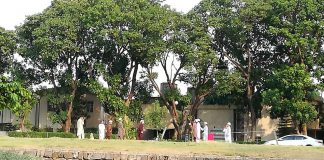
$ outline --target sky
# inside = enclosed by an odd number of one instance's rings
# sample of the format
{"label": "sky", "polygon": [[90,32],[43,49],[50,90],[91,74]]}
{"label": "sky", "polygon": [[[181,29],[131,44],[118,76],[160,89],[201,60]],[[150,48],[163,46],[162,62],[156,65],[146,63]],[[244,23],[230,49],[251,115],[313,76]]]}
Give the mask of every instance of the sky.
{"label": "sky", "polygon": [[[49,6],[51,2],[51,0],[0,0],[0,26],[8,30],[14,30],[15,26],[19,25],[23,23],[26,16],[31,15],[42,12],[45,8]],[[170,5],[172,9],[173,8],[180,12],[186,13],[187,12],[202,0],[167,0],[163,3]]]}
{"label": "sky", "polygon": [[[7,30],[14,30],[16,25],[17,26],[22,25],[26,17],[27,16],[35,14],[40,13],[51,4],[51,0],[0,0],[0,27],[2,27],[6,29]],[[171,8],[175,9],[180,12],[186,13],[201,1],[202,0],[165,0],[164,4],[167,4],[171,6]],[[182,83],[178,83],[178,87],[179,87],[182,94],[186,94],[186,88],[188,87],[187,85]],[[159,76],[156,81],[159,84],[166,81],[164,76],[161,76],[164,74],[159,74]],[[162,68],[160,67],[156,67],[155,70],[160,70],[161,72]],[[155,92],[153,96],[157,96],[157,92]],[[47,82],[44,85],[48,86]],[[15,58],[18,59],[20,58]]]}

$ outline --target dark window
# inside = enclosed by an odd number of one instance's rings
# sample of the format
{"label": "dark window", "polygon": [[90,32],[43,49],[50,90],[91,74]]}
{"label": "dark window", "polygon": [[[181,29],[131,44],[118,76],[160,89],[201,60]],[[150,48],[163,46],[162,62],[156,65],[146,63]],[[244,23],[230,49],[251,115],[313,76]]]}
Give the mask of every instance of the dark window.
{"label": "dark window", "polygon": [[306,137],[300,136],[295,136],[295,140],[302,140],[306,139]]}
{"label": "dark window", "polygon": [[56,109],[55,105],[51,103],[48,101],[47,104],[47,111],[50,112],[55,112],[56,110]]}
{"label": "dark window", "polygon": [[93,101],[90,101],[86,102],[87,113],[88,112],[93,112]]}
{"label": "dark window", "polygon": [[287,136],[281,139],[285,140],[294,140],[294,136]]}

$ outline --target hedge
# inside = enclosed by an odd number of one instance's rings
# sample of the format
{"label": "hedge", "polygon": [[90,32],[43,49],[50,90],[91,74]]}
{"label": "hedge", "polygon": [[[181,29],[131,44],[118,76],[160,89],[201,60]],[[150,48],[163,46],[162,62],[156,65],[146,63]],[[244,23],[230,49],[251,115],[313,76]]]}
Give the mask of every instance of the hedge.
{"label": "hedge", "polygon": [[13,153],[0,151],[0,159],[3,160],[40,160],[40,158],[34,157],[23,155],[18,155]]}
{"label": "hedge", "polygon": [[76,136],[72,133],[56,132],[20,132],[10,131],[9,133],[8,131],[8,136],[11,137],[19,137],[36,138],[48,138],[52,137],[69,138],[76,138]]}

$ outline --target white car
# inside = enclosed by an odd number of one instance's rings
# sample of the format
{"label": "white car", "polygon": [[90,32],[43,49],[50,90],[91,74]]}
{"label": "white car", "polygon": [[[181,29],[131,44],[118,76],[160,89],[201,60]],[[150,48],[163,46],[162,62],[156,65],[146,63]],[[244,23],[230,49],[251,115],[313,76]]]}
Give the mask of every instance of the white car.
{"label": "white car", "polygon": [[308,136],[302,135],[287,135],[277,139],[277,141],[275,140],[271,140],[264,143],[267,145],[284,145],[301,146],[323,146],[323,140],[318,140]]}

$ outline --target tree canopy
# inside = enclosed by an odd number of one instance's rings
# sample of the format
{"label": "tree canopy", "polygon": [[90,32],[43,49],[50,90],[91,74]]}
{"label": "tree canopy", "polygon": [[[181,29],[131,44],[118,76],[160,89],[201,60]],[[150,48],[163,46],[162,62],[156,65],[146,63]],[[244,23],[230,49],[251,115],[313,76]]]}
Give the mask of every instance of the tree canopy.
{"label": "tree canopy", "polygon": [[[316,114],[310,98],[316,89],[324,88],[323,81],[324,65],[323,42],[324,6],[321,1],[311,0],[240,0],[203,0],[186,14],[177,12],[164,5],[161,0],[98,0],[94,1],[82,0],[74,1],[54,0],[50,6],[40,13],[27,17],[24,23],[13,32],[0,28],[0,74],[8,73],[9,79],[16,80],[12,84],[29,96],[20,85],[30,88],[45,82],[54,87],[43,94],[56,109],[51,116],[55,122],[62,123],[65,132],[69,132],[73,120],[88,114],[83,104],[86,94],[95,94],[107,112],[114,117],[123,117],[125,121],[137,122],[143,114],[141,104],[150,102],[152,92],[156,91],[159,95],[160,105],[167,107],[179,139],[191,117],[195,118],[199,106],[203,103],[211,103],[223,97],[223,102],[229,102],[229,96],[242,106],[244,112],[251,115],[248,120],[250,137],[255,137],[256,121],[264,104],[271,105],[271,116],[276,117],[290,116],[295,120],[297,125],[303,125],[313,119]],[[191,88],[190,95],[181,95],[178,87],[179,83],[185,83]],[[161,89],[157,83],[157,77],[165,77],[165,88]],[[23,62],[13,61],[13,56],[16,50],[23,59]],[[319,82],[318,86],[313,85],[312,78]],[[8,102],[3,100],[2,107]],[[157,65],[163,69],[157,70]]]}

